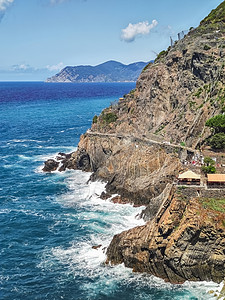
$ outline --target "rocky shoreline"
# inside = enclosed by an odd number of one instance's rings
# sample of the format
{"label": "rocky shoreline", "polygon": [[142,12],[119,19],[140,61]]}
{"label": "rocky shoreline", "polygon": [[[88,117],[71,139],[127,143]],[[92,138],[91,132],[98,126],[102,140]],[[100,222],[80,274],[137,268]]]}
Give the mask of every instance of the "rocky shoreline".
{"label": "rocky shoreline", "polygon": [[[142,216],[147,223],[143,226],[131,229],[115,236],[107,250],[107,263],[114,264],[123,263],[137,272],[146,272],[157,276],[173,283],[181,283],[187,280],[212,280],[219,283],[225,278],[225,212],[224,207],[225,189],[213,190],[177,186],[174,182],[179,173],[187,169],[184,163],[199,153],[200,149],[204,147],[211,134],[211,130],[204,125],[209,118],[225,112],[225,17],[225,0],[219,7],[203,20],[198,28],[192,30],[172,47],[159,54],[155,62],[148,65],[142,72],[136,84],[136,88],[114,105],[107,108],[98,116],[94,117],[91,129],[81,136],[77,151],[70,154],[61,154],[54,160],[48,160],[43,170],[49,172],[56,170],[76,169],[92,172],[90,180],[101,180],[106,182],[106,194],[101,195],[104,200],[114,194],[120,195],[113,201],[121,203],[129,202],[136,206],[145,205]],[[210,201],[221,201],[222,209],[216,209]]]}
{"label": "rocky shoreline", "polygon": [[[124,232],[115,236],[107,250],[107,262],[114,264],[119,264],[123,262],[126,266],[131,268],[136,272],[146,272],[154,275],[172,283],[182,283],[186,280],[195,281],[214,281],[219,283],[223,280],[224,276],[225,257],[224,256],[225,242],[224,219],[224,214],[213,212],[205,208],[202,204],[204,197],[198,197],[195,188],[180,189],[173,187],[168,198],[166,197],[155,217],[144,225]],[[224,195],[224,190],[220,193],[216,193],[217,197]]]}

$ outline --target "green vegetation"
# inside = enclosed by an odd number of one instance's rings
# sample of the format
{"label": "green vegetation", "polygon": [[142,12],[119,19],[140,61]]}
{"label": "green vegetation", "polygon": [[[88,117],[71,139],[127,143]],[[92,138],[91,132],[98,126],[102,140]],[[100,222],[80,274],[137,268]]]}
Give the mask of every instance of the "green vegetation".
{"label": "green vegetation", "polygon": [[225,1],[223,1],[216,9],[212,10],[210,14],[205,18],[201,21],[200,26],[207,24],[211,24],[220,23],[225,23]]}
{"label": "green vegetation", "polygon": [[213,149],[217,149],[220,150],[225,149],[225,133],[221,132],[216,134],[210,139],[209,144],[210,142],[210,144]]}
{"label": "green vegetation", "polygon": [[204,164],[207,166],[211,165],[214,166],[215,165],[215,161],[211,158],[209,157],[205,157],[204,160]]}
{"label": "green vegetation", "polygon": [[197,33],[199,34],[213,32],[216,30],[221,30],[219,31],[224,32],[225,30],[224,23],[225,25],[225,2],[223,1],[216,9],[212,10],[210,14],[200,22],[200,26],[197,29]]}
{"label": "green vegetation", "polygon": [[204,166],[201,167],[203,168],[201,168],[204,173],[207,174],[214,174],[216,171],[216,169],[214,165],[215,165],[215,161],[209,157],[205,157],[204,160]]}
{"label": "green vegetation", "polygon": [[203,107],[203,103],[201,104],[197,107],[197,110]]}
{"label": "green vegetation", "polygon": [[133,98],[136,90],[136,89],[137,88],[133,89],[129,92],[129,95]]}
{"label": "green vegetation", "polygon": [[210,50],[211,48],[209,45],[205,44],[203,48],[205,50]]}
{"label": "green vegetation", "polygon": [[179,192],[186,189],[188,188],[185,186],[178,186],[177,189]]}
{"label": "green vegetation", "polygon": [[211,118],[206,122],[206,126],[210,127],[213,131],[214,133],[225,132],[225,115],[221,114],[220,115],[216,115],[216,116]]}
{"label": "green vegetation", "polygon": [[189,101],[189,108],[192,109],[193,108],[194,109],[196,105],[196,102],[194,101]]}
{"label": "green vegetation", "polygon": [[225,213],[225,198],[221,199],[213,198],[203,198],[202,203],[204,208],[210,209],[216,211],[220,212]]}
{"label": "green vegetation", "polygon": [[160,52],[157,57],[156,60],[158,60],[163,57],[167,55],[166,54],[169,52],[165,50],[164,50]]}
{"label": "green vegetation", "polygon": [[93,118],[92,122],[93,124],[97,123],[98,118],[96,114]]}
{"label": "green vegetation", "polygon": [[157,134],[165,128],[165,125],[163,123],[154,133],[154,134],[158,135]]}
{"label": "green vegetation", "polygon": [[143,68],[142,72],[146,71],[146,70],[154,63],[150,62]]}
{"label": "green vegetation", "polygon": [[201,94],[203,91],[204,90],[200,87],[196,93],[193,95],[196,96],[198,98],[199,98]]}
{"label": "green vegetation", "polygon": [[219,150],[225,149],[225,115],[223,114],[219,114],[221,115],[217,115],[211,118],[206,122],[206,126],[210,127],[213,133],[213,135],[209,140],[208,142],[210,146],[214,149]]}
{"label": "green vegetation", "polygon": [[107,124],[109,124],[115,122],[118,118],[116,114],[112,112],[104,114],[106,113],[103,112],[101,116],[102,121]]}
{"label": "green vegetation", "polygon": [[184,147],[186,146],[186,143],[182,141],[181,143],[180,141],[180,145]]}
{"label": "green vegetation", "polygon": [[208,174],[214,174],[216,172],[216,168],[215,167],[210,165],[211,166],[202,166],[201,169],[203,173]]}

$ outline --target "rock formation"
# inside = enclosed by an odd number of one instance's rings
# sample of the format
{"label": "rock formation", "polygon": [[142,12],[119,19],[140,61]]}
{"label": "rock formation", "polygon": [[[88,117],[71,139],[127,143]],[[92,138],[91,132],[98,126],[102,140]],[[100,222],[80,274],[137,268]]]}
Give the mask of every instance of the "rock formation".
{"label": "rock formation", "polygon": [[92,172],[91,180],[101,179],[107,182],[106,189],[107,194],[120,194],[120,203],[128,200],[136,205],[147,205],[142,215],[146,220],[150,220],[146,225],[132,229],[115,236],[107,251],[108,261],[114,264],[123,263],[137,271],[145,271],[173,282],[182,282],[186,280],[208,280],[221,281],[225,275],[225,254],[224,209],[217,211],[205,208],[206,199],[218,198],[224,200],[224,190],[212,196],[204,195],[204,191],[181,192],[172,186],[176,175],[184,168],[183,160],[197,153],[197,150],[211,134],[209,129],[205,127],[206,120],[215,115],[225,111],[225,0],[201,22],[199,27],[190,31],[183,39],[176,42],[174,46],[160,53],[155,61],[144,68],[133,90],[116,104],[104,110],[100,115],[94,117],[91,129],[81,136],[77,151],[62,163],[61,169],[72,168]]}
{"label": "rock formation", "polygon": [[[192,188],[183,189],[178,187],[178,189],[172,188],[169,197],[165,199],[153,220],[144,225],[124,232],[115,236],[114,237],[107,251],[108,261],[114,264],[124,263],[126,267],[130,267],[137,272],[147,272],[164,279],[173,283],[181,283],[187,280],[200,281],[198,280],[221,282],[225,275],[225,213],[212,209],[209,201],[214,201],[203,196],[198,196],[197,190]],[[223,204],[224,206],[225,196],[224,191],[215,192],[216,198],[220,197],[224,199]],[[213,199],[219,202],[219,199]]]}
{"label": "rock formation", "polygon": [[108,182],[106,191],[120,194],[131,199],[133,203],[147,204],[151,198],[160,195],[167,184],[172,182],[174,177],[182,167],[180,161],[186,158],[188,154],[193,155],[197,146],[201,145],[210,134],[210,130],[204,127],[206,120],[224,110],[225,90],[225,47],[225,27],[222,22],[210,24],[205,18],[199,27],[191,31],[171,48],[159,55],[155,62],[144,68],[136,84],[136,89],[132,91],[116,104],[104,110],[100,116],[94,118],[91,130],[82,136],[76,153],[72,154],[71,167],[93,172],[92,179],[100,178]]}

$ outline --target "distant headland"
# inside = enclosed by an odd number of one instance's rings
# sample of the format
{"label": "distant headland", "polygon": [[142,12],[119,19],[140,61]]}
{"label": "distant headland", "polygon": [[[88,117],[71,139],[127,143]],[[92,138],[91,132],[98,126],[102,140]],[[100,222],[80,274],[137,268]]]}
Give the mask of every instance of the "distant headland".
{"label": "distant headland", "polygon": [[96,66],[85,65],[75,66],[67,66],[60,71],[60,72],[53,76],[47,79],[46,82],[69,82],[73,83],[92,82],[135,82],[138,78],[140,74],[143,69],[147,64],[147,62],[137,62],[126,65],[116,61],[111,60],[103,63]]}

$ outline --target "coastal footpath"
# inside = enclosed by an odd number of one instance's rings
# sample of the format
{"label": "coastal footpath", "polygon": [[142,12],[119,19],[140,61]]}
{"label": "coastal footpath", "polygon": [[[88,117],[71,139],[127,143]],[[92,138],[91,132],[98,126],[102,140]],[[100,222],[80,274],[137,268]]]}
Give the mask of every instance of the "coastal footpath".
{"label": "coastal footpath", "polygon": [[[223,159],[224,149],[214,151],[208,144],[214,132],[206,125],[208,120],[216,116],[223,116],[225,109],[225,1],[224,1],[201,22],[198,28],[191,28],[188,34],[166,50],[161,52],[153,63],[148,64],[143,70],[136,83],[136,88],[122,98],[118,102],[103,110],[99,116],[94,116],[91,129],[81,136],[77,151],[68,155],[61,154],[57,160],[50,160],[45,163],[44,171],[75,169],[92,172],[91,180],[102,180],[106,182],[106,191],[101,198],[106,199],[118,194],[115,201],[122,203],[131,203],[135,205],[145,205],[146,209],[141,216],[148,222],[143,226],[134,228],[117,235],[113,239],[107,250],[107,263],[114,264],[122,263],[138,272],[147,272],[174,283],[181,283],[187,280],[212,280],[220,283],[225,276],[225,188],[216,189],[205,187],[183,187],[176,184],[178,175],[187,169],[193,159],[200,160],[205,149]],[[194,170],[204,177],[200,167]],[[222,161],[220,172],[225,173]]]}

